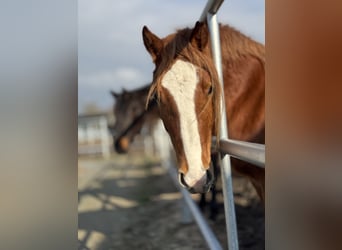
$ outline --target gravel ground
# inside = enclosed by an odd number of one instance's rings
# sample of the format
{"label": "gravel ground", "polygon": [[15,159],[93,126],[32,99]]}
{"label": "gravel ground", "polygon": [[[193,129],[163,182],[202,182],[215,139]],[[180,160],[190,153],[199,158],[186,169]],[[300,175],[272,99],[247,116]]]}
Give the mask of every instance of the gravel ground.
{"label": "gravel ground", "polygon": [[[115,156],[108,160],[102,160],[94,158],[79,159],[79,191],[78,216],[79,224],[78,228],[79,249],[147,249],[152,250],[163,249],[179,249],[183,250],[198,249],[208,249],[201,233],[195,223],[185,224],[181,222],[181,211],[182,205],[181,196],[177,189],[164,169],[159,165],[157,161],[140,156],[131,154],[123,156]],[[264,249],[264,212],[250,183],[243,178],[234,177],[233,181],[240,249]],[[225,223],[223,208],[222,195],[218,194],[219,213],[215,221],[207,220],[224,248],[227,248]],[[205,216],[209,219],[209,207],[204,212]],[[196,201],[199,196],[193,196]]]}

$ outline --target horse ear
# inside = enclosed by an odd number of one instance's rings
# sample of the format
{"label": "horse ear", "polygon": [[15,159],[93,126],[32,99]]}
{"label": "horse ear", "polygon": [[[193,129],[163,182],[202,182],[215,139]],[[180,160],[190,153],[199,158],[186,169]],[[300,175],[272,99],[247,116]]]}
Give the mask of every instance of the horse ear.
{"label": "horse ear", "polygon": [[155,62],[157,57],[160,53],[162,49],[163,45],[162,40],[154,34],[145,26],[144,26],[142,31],[143,39],[143,40],[145,47],[150,54],[154,62]]}
{"label": "horse ear", "polygon": [[208,30],[206,23],[197,21],[195,26],[191,34],[190,38],[190,42],[193,46],[201,51],[203,51],[206,46],[207,46],[208,42],[209,35]]}
{"label": "horse ear", "polygon": [[119,94],[112,90],[110,91],[111,95],[115,98],[118,98],[119,96]]}

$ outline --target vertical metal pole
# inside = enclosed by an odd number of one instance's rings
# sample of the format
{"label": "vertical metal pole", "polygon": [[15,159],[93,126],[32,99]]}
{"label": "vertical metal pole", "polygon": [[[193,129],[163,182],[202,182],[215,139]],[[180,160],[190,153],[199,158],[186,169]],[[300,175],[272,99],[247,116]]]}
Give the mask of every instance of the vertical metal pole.
{"label": "vertical metal pole", "polygon": [[[228,242],[228,246],[229,250],[235,250],[239,249],[237,231],[234,200],[232,185],[231,167],[230,160],[230,156],[226,154],[221,160],[222,174],[223,189],[224,199],[224,205],[225,211],[226,223]],[[210,34],[212,49],[213,56],[219,79],[223,92],[223,79],[222,68],[221,51],[220,44],[219,27],[216,14],[207,13],[207,21]],[[221,138],[228,138],[227,121],[225,109],[224,93],[221,101],[221,110],[222,116],[220,132]]]}

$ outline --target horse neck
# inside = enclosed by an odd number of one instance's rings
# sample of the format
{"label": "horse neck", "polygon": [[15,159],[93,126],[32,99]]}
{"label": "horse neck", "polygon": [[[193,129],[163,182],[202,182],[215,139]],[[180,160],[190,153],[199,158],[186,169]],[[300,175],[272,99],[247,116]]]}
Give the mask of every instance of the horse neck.
{"label": "horse neck", "polygon": [[145,122],[146,118],[146,116],[144,112],[143,114],[142,114],[132,121],[132,123],[127,127],[125,131],[122,132],[118,138],[118,140],[122,138],[122,137],[126,137],[130,141],[132,141],[137,134],[139,134]]}
{"label": "horse neck", "polygon": [[[264,54],[257,55],[258,53],[253,54],[252,52],[244,51],[240,52],[241,56],[230,56],[230,55],[223,45],[222,52],[223,59],[222,63],[224,82],[224,90],[228,123],[229,137],[233,139],[244,140],[262,143],[264,142],[264,121],[265,117],[264,113],[265,85]],[[263,51],[262,47],[256,43],[251,45],[254,52]]]}
{"label": "horse neck", "polygon": [[[132,141],[136,135],[140,133],[142,128],[145,124],[152,129],[153,129],[155,125],[159,119],[159,115],[157,107],[155,104],[150,106],[148,109],[143,111],[138,117],[136,117],[123,133],[118,137],[120,138],[125,137]],[[142,100],[144,103],[144,108],[146,100],[148,94],[144,93],[143,94],[139,96],[140,101]]]}

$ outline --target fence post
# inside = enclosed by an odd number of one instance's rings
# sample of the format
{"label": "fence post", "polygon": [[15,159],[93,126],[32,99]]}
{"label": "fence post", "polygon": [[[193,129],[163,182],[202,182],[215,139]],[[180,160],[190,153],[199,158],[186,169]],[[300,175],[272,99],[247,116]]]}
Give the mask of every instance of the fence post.
{"label": "fence post", "polygon": [[[233,195],[230,156],[226,154],[222,156],[221,161],[223,190],[224,200],[224,204],[226,223],[227,234],[228,242],[228,246],[229,250],[239,250],[238,239],[236,221],[235,210],[234,197]],[[209,9],[206,16],[209,29],[214,62],[216,67],[219,79],[223,91],[223,82],[221,49],[220,44],[219,25],[217,21],[217,17],[216,13],[223,1],[217,1],[216,0],[217,4],[213,4],[213,0],[212,3],[213,8]],[[224,95],[222,95],[221,106],[221,111],[222,117],[221,121],[220,132],[221,138],[228,138],[227,124]],[[203,13],[201,17],[203,19]]]}

